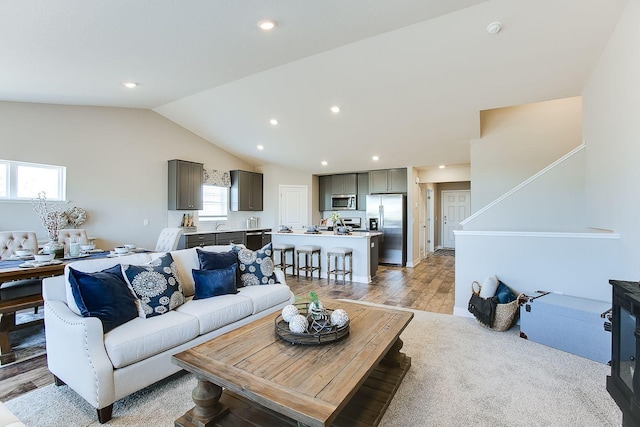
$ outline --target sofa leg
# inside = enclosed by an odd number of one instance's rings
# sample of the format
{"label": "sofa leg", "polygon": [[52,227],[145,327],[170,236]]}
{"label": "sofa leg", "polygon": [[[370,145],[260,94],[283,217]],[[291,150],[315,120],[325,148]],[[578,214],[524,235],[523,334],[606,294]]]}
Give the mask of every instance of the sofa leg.
{"label": "sofa leg", "polygon": [[54,375],[54,384],[57,386],[61,386],[66,385],[61,379]]}
{"label": "sofa leg", "polygon": [[112,416],[113,404],[112,404],[108,406],[100,409],[97,409],[98,419],[101,424],[103,424],[111,420]]}

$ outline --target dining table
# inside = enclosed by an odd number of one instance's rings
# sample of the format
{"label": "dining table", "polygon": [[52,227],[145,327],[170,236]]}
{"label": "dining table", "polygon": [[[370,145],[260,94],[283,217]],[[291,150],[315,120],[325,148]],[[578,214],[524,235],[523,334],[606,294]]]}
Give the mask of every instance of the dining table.
{"label": "dining table", "polygon": [[[23,310],[32,308],[37,311],[44,303],[40,286],[34,286],[35,282],[29,279],[40,280],[47,277],[62,275],[67,264],[79,260],[114,256],[112,252],[97,250],[74,258],[66,257],[62,259],[56,259],[48,263],[37,263],[22,259],[10,259],[0,260],[0,364],[4,365],[14,361],[16,357],[13,351],[9,333],[12,331],[43,323],[43,319],[38,319],[16,324],[16,313]],[[144,249],[138,249],[134,252],[149,252]],[[25,280],[28,282],[8,283]]]}

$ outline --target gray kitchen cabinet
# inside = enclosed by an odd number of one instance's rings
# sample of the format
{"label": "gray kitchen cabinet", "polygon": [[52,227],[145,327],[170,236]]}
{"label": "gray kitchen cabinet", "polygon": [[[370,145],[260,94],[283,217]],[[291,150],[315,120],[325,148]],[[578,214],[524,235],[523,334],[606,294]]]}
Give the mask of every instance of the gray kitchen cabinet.
{"label": "gray kitchen cabinet", "polygon": [[332,181],[332,175],[327,175],[325,176],[319,176],[319,211],[327,211],[331,210]]}
{"label": "gray kitchen cabinet", "polygon": [[236,231],[232,232],[226,232],[216,233],[216,245],[244,244],[246,243],[246,235],[244,231]]}
{"label": "gray kitchen cabinet", "polygon": [[196,234],[183,235],[181,236],[178,244],[177,249],[184,249],[196,247],[200,247],[216,245],[216,233],[200,233]]}
{"label": "gray kitchen cabinet", "polygon": [[203,209],[203,195],[202,191],[203,181],[203,164],[175,159],[168,161],[168,210],[199,210]]}
{"label": "gray kitchen cabinet", "polygon": [[231,170],[230,211],[263,211],[263,175],[259,173],[237,170]]}
{"label": "gray kitchen cabinet", "polygon": [[349,195],[357,193],[357,174],[353,173],[348,174],[332,175],[332,194],[337,195]]}
{"label": "gray kitchen cabinet", "polygon": [[365,172],[366,173],[357,173],[357,210],[362,211],[366,211],[366,197],[369,193],[369,174]]}
{"label": "gray kitchen cabinet", "polygon": [[407,192],[407,173],[406,168],[396,168],[398,169],[393,169],[369,171],[369,193],[403,193]]}

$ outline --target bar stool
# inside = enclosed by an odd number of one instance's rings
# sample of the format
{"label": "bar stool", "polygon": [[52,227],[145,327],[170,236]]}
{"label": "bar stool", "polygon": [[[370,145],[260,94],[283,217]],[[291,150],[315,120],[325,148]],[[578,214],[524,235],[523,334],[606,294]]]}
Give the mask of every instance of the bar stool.
{"label": "bar stool", "polygon": [[[305,277],[308,277],[309,272],[311,274],[311,278],[313,278],[313,272],[317,270],[319,279],[321,276],[320,261],[321,251],[321,247],[314,245],[304,245],[298,247],[296,251],[297,265],[297,275],[299,279],[301,269],[305,273]],[[302,254],[306,255],[304,256],[305,265],[302,267],[299,256]],[[317,265],[313,265],[314,254],[317,254]]]}
{"label": "bar stool", "polygon": [[[347,274],[351,275],[351,280],[353,280],[352,269],[352,249],[345,247],[335,247],[327,250],[327,279],[330,280],[331,274],[335,275],[336,282],[340,273],[343,277],[343,284],[346,284],[346,276]],[[331,260],[334,259],[334,269],[331,269]],[[339,269],[339,259],[341,259],[342,269]]]}
{"label": "bar stool", "polygon": [[[272,247],[273,252],[273,256],[274,262],[276,259],[276,253],[279,253],[279,263],[274,264],[274,267],[279,267],[283,272],[286,275],[287,268],[291,267],[292,271],[291,275],[294,276],[296,275],[295,262],[295,245],[286,243],[282,243],[280,244],[274,244]],[[291,263],[287,263],[287,253],[291,251]]]}

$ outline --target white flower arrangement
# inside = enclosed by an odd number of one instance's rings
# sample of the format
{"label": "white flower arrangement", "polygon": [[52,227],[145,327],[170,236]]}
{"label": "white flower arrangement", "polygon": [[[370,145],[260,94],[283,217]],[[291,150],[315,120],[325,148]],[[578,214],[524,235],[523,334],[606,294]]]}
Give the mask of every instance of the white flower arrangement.
{"label": "white flower arrangement", "polygon": [[48,201],[45,192],[39,192],[37,198],[32,199],[33,208],[40,219],[43,225],[46,229],[50,240],[57,240],[58,236],[58,231],[66,226],[68,222],[64,214],[65,202],[59,201]]}

